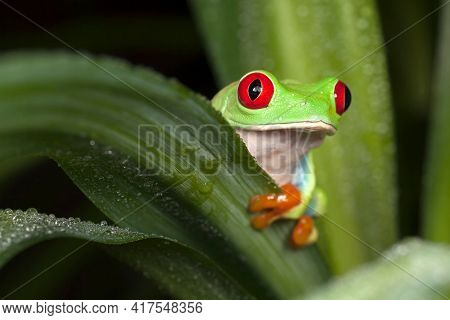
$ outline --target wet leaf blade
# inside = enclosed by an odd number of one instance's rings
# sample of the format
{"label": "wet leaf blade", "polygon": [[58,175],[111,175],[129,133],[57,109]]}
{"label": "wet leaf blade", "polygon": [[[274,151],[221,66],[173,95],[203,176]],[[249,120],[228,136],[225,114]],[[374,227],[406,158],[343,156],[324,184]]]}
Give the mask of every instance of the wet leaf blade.
{"label": "wet leaf blade", "polygon": [[374,257],[371,245],[379,250],[389,247],[396,239],[396,179],[392,115],[384,53],[376,8],[374,1],[287,0],[283,1],[268,0],[230,1],[192,0],[193,7],[219,81],[223,85],[239,79],[244,73],[254,69],[268,69],[282,79],[290,78],[305,82],[316,81],[328,76],[336,76],[348,84],[352,92],[352,106],[342,119],[339,130],[335,137],[327,138],[325,144],[318,149],[316,159],[320,187],[325,190],[329,200],[327,218],[322,220],[320,243],[334,272],[340,273]]}
{"label": "wet leaf blade", "polygon": [[450,275],[447,270],[450,263],[450,247],[446,245],[440,245],[416,239],[404,241],[394,246],[375,261],[362,266],[352,271],[340,278],[324,286],[307,298],[313,299],[440,299],[447,299],[450,294]]}
{"label": "wet leaf blade", "polygon": [[74,238],[83,240],[73,253],[87,245],[95,243],[101,246],[112,254],[135,268],[150,278],[157,278],[161,286],[168,292],[176,296],[192,299],[225,299],[246,298],[250,297],[240,286],[231,280],[207,258],[186,247],[164,238],[151,236],[117,227],[91,223],[74,219],[57,218],[29,210],[25,212],[20,210],[15,211],[10,210],[0,210],[0,232],[2,236],[0,242],[0,267],[5,264],[18,253],[33,245],[50,239],[67,238]]}
{"label": "wet leaf blade", "polygon": [[[211,107],[209,102],[179,85],[143,68],[134,68],[121,61],[89,57],[90,61],[76,55],[39,53],[5,55],[0,61],[0,107],[0,159],[24,156],[44,156],[54,159],[92,202],[117,224],[148,234],[155,234],[173,239],[208,256],[253,295],[259,297],[287,297],[296,295],[323,282],[329,276],[324,263],[315,247],[297,252],[289,248],[287,239],[291,224],[280,224],[261,233],[251,229],[246,208],[248,199],[253,194],[273,190],[273,185],[257,166],[233,131]],[[146,144],[139,134],[140,125],[151,126],[161,131],[161,145]],[[226,139],[218,143],[198,134],[196,130],[205,125],[220,129]],[[188,143],[171,130],[187,125]],[[205,162],[214,164],[215,175],[205,169]],[[151,168],[139,164],[146,163],[151,158]],[[250,164],[251,168],[247,170],[244,164]]]}

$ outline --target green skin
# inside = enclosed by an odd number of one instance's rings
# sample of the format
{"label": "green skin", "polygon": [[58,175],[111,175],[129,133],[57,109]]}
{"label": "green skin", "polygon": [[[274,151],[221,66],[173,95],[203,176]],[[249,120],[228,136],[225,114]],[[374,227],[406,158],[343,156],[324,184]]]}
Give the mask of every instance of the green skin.
{"label": "green skin", "polygon": [[[221,90],[212,100],[212,104],[238,132],[243,130],[259,132],[272,132],[276,130],[302,130],[306,132],[317,133],[325,135],[333,135],[336,131],[341,117],[336,111],[334,95],[334,88],[338,80],[334,78],[328,78],[313,84],[301,84],[293,80],[284,80],[280,81],[272,74],[263,70],[256,71],[263,73],[271,79],[274,85],[274,93],[268,107],[254,110],[246,108],[240,103],[237,93],[238,82],[232,83]],[[314,216],[324,211],[326,199],[323,193],[316,188],[316,180],[311,152],[307,151],[305,155],[298,160],[298,168],[308,168],[307,174],[299,175],[291,181],[302,191],[302,203],[282,215],[285,218],[297,219],[304,213]]]}

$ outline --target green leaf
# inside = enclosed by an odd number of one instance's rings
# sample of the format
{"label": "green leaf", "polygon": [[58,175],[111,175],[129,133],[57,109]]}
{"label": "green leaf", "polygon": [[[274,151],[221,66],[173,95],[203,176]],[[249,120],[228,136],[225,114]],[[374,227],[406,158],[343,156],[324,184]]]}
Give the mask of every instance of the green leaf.
{"label": "green leaf", "polygon": [[[93,203],[117,224],[143,233],[167,237],[206,255],[254,297],[292,297],[312,288],[323,282],[329,276],[324,263],[315,247],[299,251],[291,250],[286,242],[292,224],[279,224],[263,232],[254,231],[250,226],[246,207],[249,197],[257,193],[274,190],[275,186],[256,164],[238,137],[207,101],[178,84],[142,68],[134,68],[120,61],[65,54],[14,54],[0,58],[0,160],[23,156],[45,156],[54,159]],[[160,139],[146,144],[145,135],[139,136],[139,125],[149,125],[160,131]],[[208,131],[196,130],[206,124],[219,131],[211,138]],[[183,125],[189,128],[181,133],[173,130]],[[223,138],[217,143],[219,133]]]}
{"label": "green leaf", "polygon": [[448,270],[450,263],[450,247],[446,245],[440,245],[415,239],[411,239],[399,243],[375,261],[367,264],[322,287],[307,298],[314,299],[447,299],[450,294],[450,274]]}
{"label": "green leaf", "polygon": [[428,160],[426,172],[426,185],[424,199],[423,217],[424,223],[424,233],[427,238],[437,241],[450,242],[450,200],[449,196],[450,184],[450,129],[449,125],[450,117],[450,62],[448,58],[450,53],[450,7],[446,6],[441,17],[440,38],[438,53],[437,72],[435,79],[433,111],[431,125],[431,131],[428,156]]}
{"label": "green leaf", "polygon": [[19,252],[35,244],[49,239],[66,238],[73,238],[85,240],[71,253],[75,253],[80,249],[91,243],[98,243],[113,254],[136,268],[148,277],[157,278],[159,283],[169,292],[177,296],[192,299],[203,299],[246,298],[250,297],[239,286],[231,280],[207,258],[186,247],[164,238],[151,236],[117,227],[87,222],[72,218],[56,218],[51,215],[39,214],[34,208],[26,211],[6,209],[0,211],[0,267]]}
{"label": "green leaf", "polygon": [[335,272],[343,272],[375,256],[370,246],[380,250],[389,246],[396,240],[396,179],[391,109],[385,59],[376,9],[373,0],[321,0],[317,1],[301,0],[273,0],[225,1],[193,0],[192,4],[219,80],[222,85],[238,79],[246,72],[253,69],[268,69],[281,78],[291,78],[306,82],[318,80],[326,76],[336,76],[347,82],[353,93],[352,107],[343,118],[336,137],[329,138],[316,154],[319,184],[327,193],[329,201],[326,217],[322,219],[321,238],[324,254]]}
{"label": "green leaf", "polygon": [[[392,99],[394,112],[397,162],[398,189],[398,232],[400,236],[417,234],[418,224],[421,215],[424,161],[427,155],[424,149],[427,136],[424,132],[424,128],[428,128],[427,124],[430,113],[430,94],[431,88],[436,35],[435,20],[439,14],[434,14],[421,23],[415,24],[419,20],[437,8],[440,1],[431,1],[413,0],[408,2],[408,10],[405,10],[404,3],[397,1],[377,1],[383,32],[386,40],[396,36],[394,41],[389,42],[386,52],[389,68],[389,74],[392,91]],[[409,29],[398,37],[397,35],[413,23],[414,27]]]}

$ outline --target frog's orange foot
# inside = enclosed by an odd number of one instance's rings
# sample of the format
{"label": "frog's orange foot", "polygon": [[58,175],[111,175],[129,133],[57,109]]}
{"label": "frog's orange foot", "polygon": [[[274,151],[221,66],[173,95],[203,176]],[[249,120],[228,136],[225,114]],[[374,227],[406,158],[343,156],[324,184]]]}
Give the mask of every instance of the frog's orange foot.
{"label": "frog's orange foot", "polygon": [[314,225],[314,221],[312,217],[308,215],[302,215],[299,219],[291,234],[291,243],[294,247],[299,248],[306,246],[313,243],[317,240],[317,231]]}
{"label": "frog's orange foot", "polygon": [[249,204],[249,212],[259,212],[263,211],[263,213],[253,217],[251,220],[252,226],[256,229],[262,229],[267,227],[274,221],[280,217],[285,212],[299,204],[301,200],[301,194],[297,187],[292,184],[287,184],[282,187],[282,193],[274,193],[259,195],[252,197]]}
{"label": "frog's orange foot", "polygon": [[254,229],[263,229],[267,227],[274,221],[278,218],[280,214],[278,212],[274,212],[274,210],[268,212],[259,214],[252,217],[251,219],[251,223]]}

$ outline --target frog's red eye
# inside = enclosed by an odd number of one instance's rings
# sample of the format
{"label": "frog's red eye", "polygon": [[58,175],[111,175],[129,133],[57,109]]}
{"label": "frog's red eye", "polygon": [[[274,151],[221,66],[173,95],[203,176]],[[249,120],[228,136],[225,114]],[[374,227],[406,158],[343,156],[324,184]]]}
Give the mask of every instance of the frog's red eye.
{"label": "frog's red eye", "polygon": [[241,104],[247,108],[252,109],[259,109],[264,108],[268,106],[272,98],[274,91],[274,86],[272,81],[269,77],[262,73],[258,72],[254,72],[248,74],[241,79],[238,88],[238,97]]}
{"label": "frog's red eye", "polygon": [[336,112],[340,115],[341,115],[349,108],[351,101],[351,94],[349,89],[344,83],[339,80],[336,84],[334,90],[334,96],[336,108]]}

